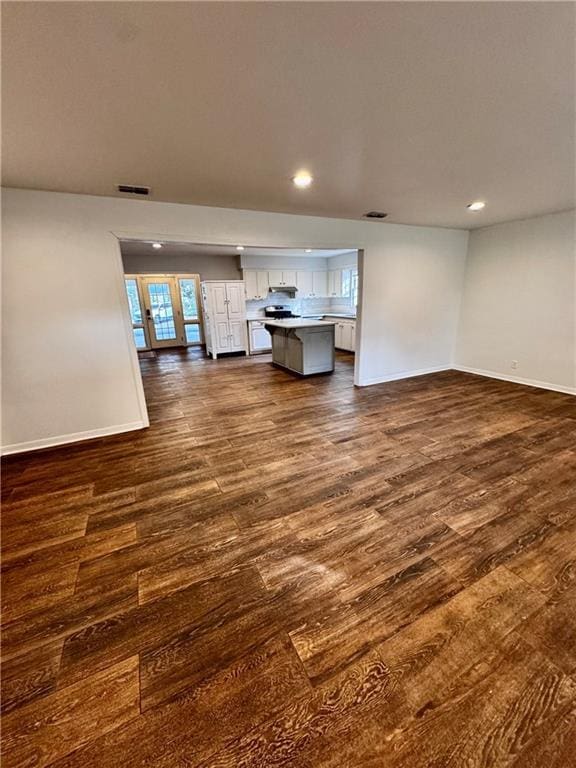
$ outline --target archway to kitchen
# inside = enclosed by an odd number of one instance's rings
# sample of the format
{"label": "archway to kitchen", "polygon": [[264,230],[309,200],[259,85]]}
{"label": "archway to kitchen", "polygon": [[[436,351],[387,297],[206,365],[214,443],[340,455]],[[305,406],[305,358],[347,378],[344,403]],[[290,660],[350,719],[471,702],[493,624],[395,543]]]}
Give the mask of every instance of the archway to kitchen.
{"label": "archway to kitchen", "polygon": [[[216,369],[229,375],[234,371],[242,376],[241,357],[245,363],[272,366],[272,323],[290,318],[289,323],[330,324],[333,329],[335,369],[340,375],[346,373],[351,386],[353,379],[357,334],[357,312],[360,302],[362,253],[355,249],[266,248],[259,246],[202,244],[166,239],[159,240],[125,237],[119,239],[134,343],[137,348],[144,374],[160,364],[164,368],[187,362],[223,364]],[[309,367],[306,372],[322,373],[322,364],[318,370]],[[284,371],[286,376],[295,376],[288,366]],[[321,335],[316,334],[312,337],[316,347]]]}

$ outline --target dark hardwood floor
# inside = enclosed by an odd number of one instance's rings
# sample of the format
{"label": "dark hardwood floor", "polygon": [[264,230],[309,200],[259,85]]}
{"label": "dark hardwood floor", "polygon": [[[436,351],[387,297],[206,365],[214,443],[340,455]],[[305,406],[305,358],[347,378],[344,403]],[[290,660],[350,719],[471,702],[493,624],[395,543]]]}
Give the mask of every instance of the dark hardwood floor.
{"label": "dark hardwood floor", "polygon": [[270,366],[269,356],[210,361],[195,353],[164,351],[141,359],[151,420],[148,430],[11,458],[3,463],[3,767],[146,767],[446,768],[565,768],[576,765],[576,405],[573,397],[449,371],[357,390],[352,385],[353,356],[340,354],[335,375],[302,380]]}

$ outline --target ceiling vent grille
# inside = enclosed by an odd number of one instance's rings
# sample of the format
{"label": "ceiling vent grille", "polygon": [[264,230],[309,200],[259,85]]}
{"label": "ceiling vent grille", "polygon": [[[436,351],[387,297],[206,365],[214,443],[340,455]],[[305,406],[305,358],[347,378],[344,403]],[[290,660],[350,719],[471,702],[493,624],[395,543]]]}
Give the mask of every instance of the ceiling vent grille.
{"label": "ceiling vent grille", "polygon": [[375,211],[370,211],[365,214],[364,215],[365,218],[376,219],[382,219],[386,218],[388,214],[383,212]]}
{"label": "ceiling vent grille", "polygon": [[150,193],[150,187],[144,186],[131,185],[119,184],[117,187],[118,192],[135,195],[142,196],[148,196]]}

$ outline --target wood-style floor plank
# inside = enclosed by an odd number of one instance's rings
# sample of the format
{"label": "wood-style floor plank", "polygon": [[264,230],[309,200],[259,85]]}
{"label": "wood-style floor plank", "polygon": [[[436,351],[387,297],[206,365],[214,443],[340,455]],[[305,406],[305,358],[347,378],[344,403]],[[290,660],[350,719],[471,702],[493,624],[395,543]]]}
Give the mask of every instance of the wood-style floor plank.
{"label": "wood-style floor plank", "polygon": [[63,688],[6,716],[3,722],[2,755],[4,768],[21,768],[26,765],[33,765],[41,768],[51,764],[60,757],[91,741],[94,737],[115,728],[139,714],[138,656],[134,656],[85,679],[72,686]]}
{"label": "wood-style floor plank", "polygon": [[574,397],[450,371],[359,389],[352,387],[353,355],[339,353],[334,375],[300,379],[271,366],[269,355],[209,360],[198,350],[166,350],[141,356],[141,366],[151,422],[149,429],[5,459],[3,484],[2,603],[3,766],[209,768],[461,768],[568,768],[576,751],[576,409]]}

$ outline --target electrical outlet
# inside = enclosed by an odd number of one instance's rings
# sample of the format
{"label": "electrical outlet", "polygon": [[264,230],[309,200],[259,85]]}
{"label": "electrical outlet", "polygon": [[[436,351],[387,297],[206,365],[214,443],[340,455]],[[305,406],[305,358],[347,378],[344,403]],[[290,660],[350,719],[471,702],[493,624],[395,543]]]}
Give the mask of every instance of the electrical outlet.
{"label": "electrical outlet", "polygon": [[511,368],[515,370],[518,368],[518,361],[516,360],[512,360],[511,364]]}

